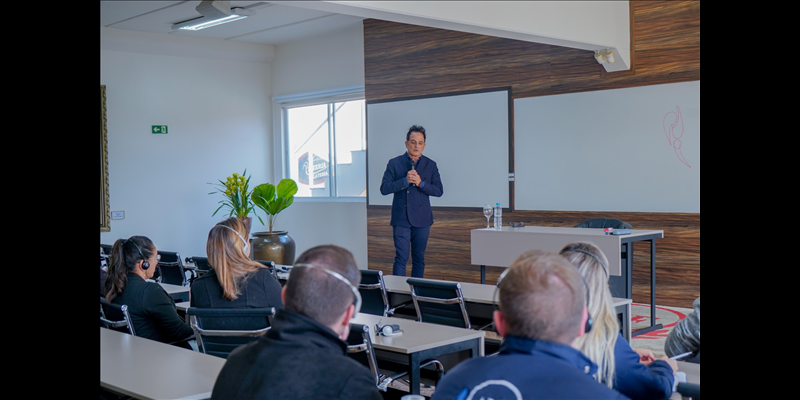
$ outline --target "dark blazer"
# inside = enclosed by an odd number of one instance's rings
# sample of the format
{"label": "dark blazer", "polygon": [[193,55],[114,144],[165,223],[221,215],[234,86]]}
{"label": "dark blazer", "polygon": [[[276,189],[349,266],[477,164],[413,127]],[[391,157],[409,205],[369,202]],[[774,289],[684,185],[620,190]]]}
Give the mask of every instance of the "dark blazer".
{"label": "dark blazer", "polygon": [[255,273],[248,276],[239,286],[240,295],[232,301],[223,297],[223,291],[216,272],[212,267],[210,271],[197,278],[192,284],[190,306],[206,308],[266,308],[270,307],[283,308],[281,297],[282,286],[271,274],[267,268],[261,268]]}
{"label": "dark blazer", "polygon": [[144,337],[166,343],[170,343],[195,336],[192,328],[178,315],[174,301],[170,296],[158,283],[148,282],[136,274],[127,273],[127,283],[122,294],[113,299],[111,303],[127,305],[136,336]]}
{"label": "dark blazer", "polygon": [[422,155],[416,164],[416,169],[422,180],[419,186],[410,186],[406,178],[407,173],[411,168],[411,157],[406,153],[390,160],[387,165],[380,188],[382,195],[394,194],[392,205],[391,225],[407,227],[425,227],[433,225],[433,216],[429,196],[441,197],[443,193],[443,187],[436,162]]}

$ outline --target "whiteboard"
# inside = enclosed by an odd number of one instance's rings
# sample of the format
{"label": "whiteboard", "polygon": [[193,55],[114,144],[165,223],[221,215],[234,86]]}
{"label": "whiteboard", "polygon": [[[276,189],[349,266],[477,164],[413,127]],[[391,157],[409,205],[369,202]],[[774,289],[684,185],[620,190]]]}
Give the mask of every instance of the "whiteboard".
{"label": "whiteboard", "polygon": [[433,207],[481,207],[486,203],[500,202],[503,207],[509,207],[509,122],[510,95],[508,89],[482,92],[384,102],[367,102],[368,205],[392,205],[393,194],[381,195],[380,186],[388,161],[407,152],[404,144],[409,126],[422,125],[426,130],[426,147],[423,154],[437,163],[442,181],[444,192],[442,197],[429,197]]}
{"label": "whiteboard", "polygon": [[514,99],[515,161],[515,209],[526,210],[650,212],[700,213],[700,80],[660,85]]}

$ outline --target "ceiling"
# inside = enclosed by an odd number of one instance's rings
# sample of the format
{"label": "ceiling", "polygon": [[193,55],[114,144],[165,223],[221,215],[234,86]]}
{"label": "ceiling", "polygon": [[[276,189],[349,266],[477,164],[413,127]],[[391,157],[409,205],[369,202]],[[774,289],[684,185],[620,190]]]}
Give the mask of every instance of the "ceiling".
{"label": "ceiling", "polygon": [[230,1],[230,7],[247,7],[255,11],[255,15],[236,21],[197,31],[172,31],[173,24],[202,16],[195,8],[200,4],[200,0],[186,0],[182,1],[100,1],[100,11],[101,27],[145,32],[218,39],[248,43],[277,45],[341,30],[356,25],[360,26],[364,18],[290,6],[272,4],[264,1]]}

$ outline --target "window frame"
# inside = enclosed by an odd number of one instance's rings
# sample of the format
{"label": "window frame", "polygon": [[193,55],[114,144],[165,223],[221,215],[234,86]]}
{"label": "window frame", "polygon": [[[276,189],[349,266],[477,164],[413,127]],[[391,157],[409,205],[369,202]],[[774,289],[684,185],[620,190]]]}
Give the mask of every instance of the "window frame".
{"label": "window frame", "polygon": [[[364,85],[357,85],[334,89],[277,96],[273,96],[273,149],[273,166],[275,182],[279,182],[283,178],[290,177],[290,160],[288,156],[288,128],[286,120],[286,110],[290,108],[359,100],[365,100]],[[339,196],[335,194],[337,182],[333,182],[332,194],[324,197],[315,197],[295,196],[294,200],[301,202],[366,202],[366,196]],[[329,151],[335,151],[336,141],[329,144]],[[335,162],[330,162],[331,168],[336,168]],[[367,180],[365,175],[364,179],[365,185]],[[366,130],[366,123],[364,129]]]}

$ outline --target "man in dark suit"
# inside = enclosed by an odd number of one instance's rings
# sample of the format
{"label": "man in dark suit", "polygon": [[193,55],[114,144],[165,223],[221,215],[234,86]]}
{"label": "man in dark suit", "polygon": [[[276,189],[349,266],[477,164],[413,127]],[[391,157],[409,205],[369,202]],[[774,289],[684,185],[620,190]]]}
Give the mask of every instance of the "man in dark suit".
{"label": "man in dark suit", "polygon": [[393,193],[391,224],[393,228],[393,237],[396,251],[393,267],[393,275],[406,276],[406,265],[410,249],[412,261],[411,277],[423,277],[425,264],[424,255],[433,219],[429,196],[442,197],[443,188],[436,162],[422,155],[426,142],[425,127],[414,125],[408,129],[405,143],[406,153],[388,161],[380,188],[381,194],[386,195]]}

